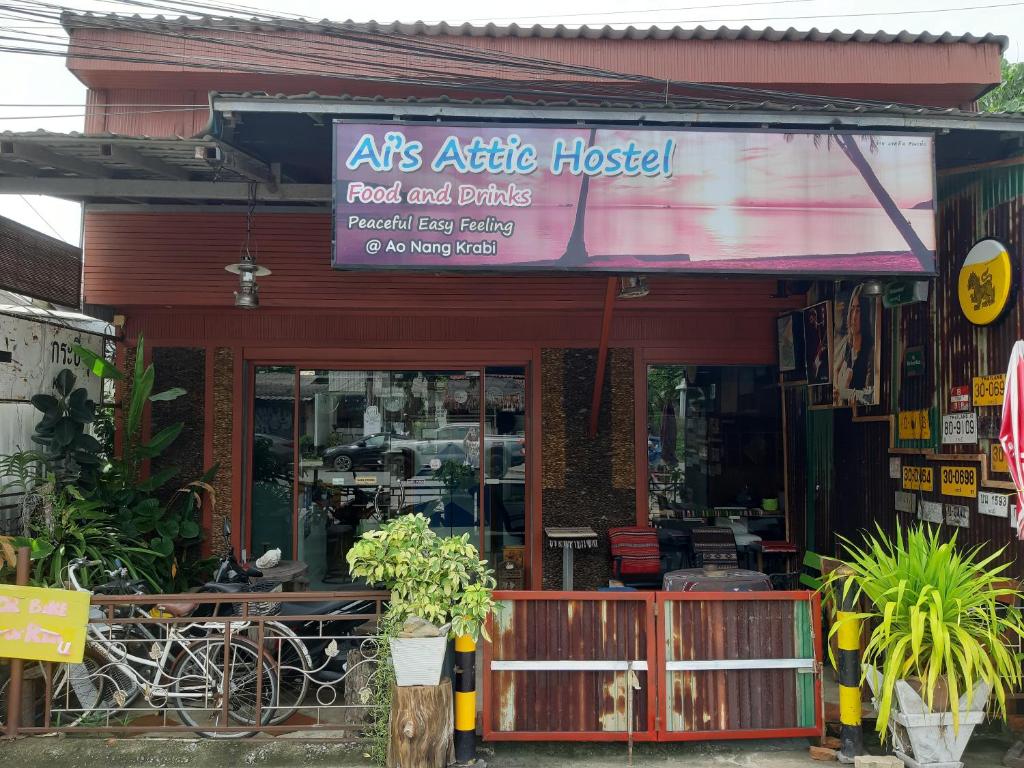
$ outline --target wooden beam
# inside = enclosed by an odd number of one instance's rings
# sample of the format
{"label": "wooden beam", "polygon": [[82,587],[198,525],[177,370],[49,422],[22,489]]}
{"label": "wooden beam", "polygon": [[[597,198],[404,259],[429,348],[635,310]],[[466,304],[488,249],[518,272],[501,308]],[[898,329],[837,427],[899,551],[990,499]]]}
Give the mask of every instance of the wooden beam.
{"label": "wooden beam", "polygon": [[277,182],[272,169],[269,164],[255,157],[224,142],[215,142],[207,145],[196,147],[195,152],[196,159],[205,160],[211,167],[228,169],[239,175],[252,181],[265,183],[272,188],[276,188]]}
{"label": "wooden beam", "polygon": [[48,148],[25,141],[0,141],[0,158],[16,158],[26,160],[36,164],[51,167],[59,170],[72,172],[82,176],[107,178],[112,175],[111,169],[98,163],[58,153]]}
{"label": "wooden beam", "polygon": [[588,434],[591,439],[596,438],[598,429],[599,409],[602,396],[612,318],[618,280],[618,277],[609,277],[607,280],[602,319],[601,333],[599,343]]}
{"label": "wooden beam", "polygon": [[937,170],[937,176],[941,177],[964,174],[984,170],[988,170],[997,168],[1008,167],[1024,164],[1024,155],[1008,158],[940,169]]}
{"label": "wooden beam", "polygon": [[[168,199],[233,201],[243,203],[248,199],[248,184],[244,182],[173,181],[79,178],[1,177],[0,182],[0,194],[24,194],[45,195],[73,200],[92,199],[130,199],[151,200]],[[331,184],[292,184],[288,183],[273,189],[268,184],[258,184],[257,197],[262,202],[280,201],[291,202],[331,203]]]}
{"label": "wooden beam", "polygon": [[148,171],[164,178],[188,181],[190,177],[189,172],[184,168],[173,166],[159,159],[144,155],[134,148],[119,144],[102,144],[101,149],[101,154],[110,158],[115,161],[131,167]]}

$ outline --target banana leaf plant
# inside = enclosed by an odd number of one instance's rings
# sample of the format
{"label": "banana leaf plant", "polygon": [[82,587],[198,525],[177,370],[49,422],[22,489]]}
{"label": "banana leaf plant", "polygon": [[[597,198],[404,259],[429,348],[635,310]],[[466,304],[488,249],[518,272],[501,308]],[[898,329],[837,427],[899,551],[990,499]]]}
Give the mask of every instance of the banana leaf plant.
{"label": "banana leaf plant", "polygon": [[100,502],[110,511],[117,526],[127,535],[142,541],[145,547],[161,556],[157,574],[162,589],[173,591],[187,588],[197,569],[204,570],[209,563],[196,561],[195,551],[201,539],[200,515],[205,496],[215,503],[213,488],[210,484],[216,472],[216,466],[169,494],[161,491],[179,474],[179,468],[170,465],[144,476],[146,462],[163,454],[181,434],[184,425],[180,422],[166,426],[145,441],[142,436],[143,417],[147,403],[172,401],[186,394],[184,389],[176,387],[154,393],[155,367],[144,363],[144,340],[140,335],[135,352],[135,363],[130,373],[121,370],[99,355],[78,345],[73,348],[97,376],[125,383],[126,393],[121,422],[122,449],[120,454],[110,457],[89,497]]}
{"label": "banana leaf plant", "polygon": [[985,681],[992,687],[990,714],[1005,717],[1007,693],[1020,689],[1022,681],[1021,656],[1016,650],[1024,633],[1024,622],[1018,607],[1023,596],[1007,577],[1008,564],[998,562],[1005,548],[986,556],[978,546],[964,551],[957,547],[955,533],[948,542],[941,541],[938,531],[921,526],[889,536],[879,527],[875,535],[865,535],[863,546],[843,538],[849,570],[839,569],[829,574],[822,589],[834,597],[851,595],[865,608],[833,624],[829,635],[836,635],[848,620],[864,622],[871,632],[863,654],[864,669],[875,669],[876,691],[880,692],[876,728],[884,739],[891,715],[896,682],[904,679],[916,687],[929,710],[951,710],[955,732],[960,728],[960,696],[975,689],[976,682]]}

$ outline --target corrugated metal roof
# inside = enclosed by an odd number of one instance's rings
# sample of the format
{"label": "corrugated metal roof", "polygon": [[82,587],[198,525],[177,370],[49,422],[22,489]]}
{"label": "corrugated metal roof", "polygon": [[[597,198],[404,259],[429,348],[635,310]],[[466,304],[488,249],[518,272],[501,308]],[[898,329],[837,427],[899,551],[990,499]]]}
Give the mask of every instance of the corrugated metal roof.
{"label": "corrugated metal roof", "polygon": [[[186,178],[199,181],[220,179],[226,181],[246,179],[228,168],[219,168],[207,161],[200,151],[225,145],[208,136],[198,138],[126,136],[109,133],[87,134],[77,132],[59,133],[40,129],[26,132],[0,131],[0,176],[36,176],[42,178],[90,178],[147,179]],[[19,145],[42,148],[48,154],[42,155],[30,152],[19,153]],[[61,166],[61,158],[71,158],[73,163]]]}
{"label": "corrugated metal roof", "polygon": [[81,249],[58,239],[43,234],[7,218],[0,217],[0,288],[41,300],[68,307],[79,307],[82,263]]}
{"label": "corrugated metal roof", "polygon": [[[255,103],[296,102],[307,101],[374,106],[420,105],[424,106],[447,105],[490,107],[567,108],[634,110],[641,112],[663,111],[738,112],[763,112],[767,113],[821,115],[826,118],[841,114],[864,115],[950,118],[983,121],[997,119],[1020,119],[1024,127],[1024,113],[990,112],[973,112],[952,108],[944,108],[850,100],[846,99],[831,103],[793,104],[774,101],[736,101],[732,102],[678,99],[662,102],[625,102],[575,99],[562,101],[528,100],[506,97],[498,99],[460,99],[443,96],[390,98],[341,95],[324,95],[314,92],[299,94],[269,94],[261,92],[227,93],[213,92],[209,95],[216,110],[218,100],[239,99]],[[801,94],[786,94],[800,99]]]}
{"label": "corrugated metal roof", "polygon": [[531,26],[488,24],[484,25],[413,22],[391,22],[319,21],[201,16],[197,17],[143,17],[138,15],[75,13],[62,13],[62,25],[68,30],[79,28],[102,28],[144,30],[212,29],[251,32],[293,31],[328,34],[343,31],[373,34],[396,34],[435,37],[494,37],[635,40],[730,40],[784,42],[815,42],[900,44],[996,44],[1002,53],[1010,44],[1007,36],[988,33],[983,35],[900,31],[896,33],[858,30],[849,33],[838,30],[752,28],[747,26],[737,29],[724,26],[709,28],[610,26]]}

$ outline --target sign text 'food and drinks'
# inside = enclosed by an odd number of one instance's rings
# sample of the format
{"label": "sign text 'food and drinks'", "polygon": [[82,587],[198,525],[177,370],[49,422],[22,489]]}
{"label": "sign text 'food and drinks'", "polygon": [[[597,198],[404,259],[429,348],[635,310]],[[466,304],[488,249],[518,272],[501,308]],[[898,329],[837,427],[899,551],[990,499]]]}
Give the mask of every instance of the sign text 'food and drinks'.
{"label": "sign text 'food and drinks'", "polygon": [[934,272],[933,138],[924,135],[835,134],[839,151],[831,151],[813,133],[791,132],[479,124],[467,125],[340,122],[334,127],[334,266],[339,268],[588,270],[848,274],[928,274]]}

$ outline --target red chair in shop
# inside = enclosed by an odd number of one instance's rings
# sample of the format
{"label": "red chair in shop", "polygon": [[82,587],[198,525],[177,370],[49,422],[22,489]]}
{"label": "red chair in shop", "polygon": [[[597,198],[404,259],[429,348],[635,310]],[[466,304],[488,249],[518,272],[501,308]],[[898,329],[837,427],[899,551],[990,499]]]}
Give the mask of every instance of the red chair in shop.
{"label": "red chair in shop", "polygon": [[660,588],[662,575],[661,555],[657,532],[654,528],[639,526],[610,528],[608,532],[612,563],[613,577],[627,586]]}

